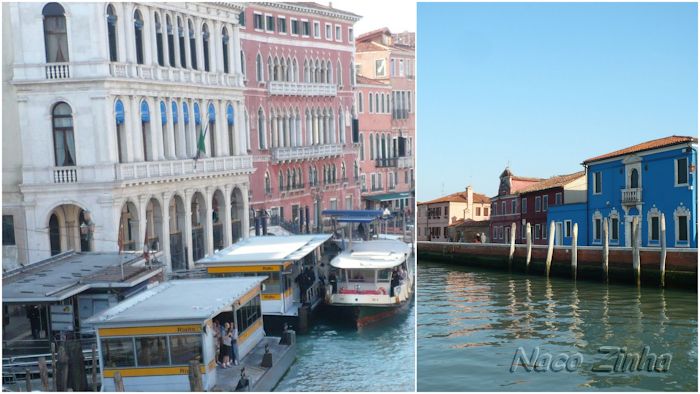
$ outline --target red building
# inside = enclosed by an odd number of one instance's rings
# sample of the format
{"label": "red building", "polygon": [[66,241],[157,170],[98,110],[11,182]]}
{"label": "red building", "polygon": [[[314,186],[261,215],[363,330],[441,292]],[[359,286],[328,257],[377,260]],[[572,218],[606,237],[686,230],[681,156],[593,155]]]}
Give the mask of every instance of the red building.
{"label": "red building", "polygon": [[[490,235],[488,242],[497,243],[510,243],[510,228],[512,223],[521,224],[521,220],[519,192],[541,181],[541,178],[530,178],[515,176],[507,166],[500,176],[500,182],[498,195],[491,198]],[[516,242],[520,243],[520,226],[516,226]]]}
{"label": "red building", "polygon": [[394,36],[386,27],[359,36],[356,42],[356,60],[358,75],[356,106],[358,114],[360,131],[360,163],[363,207],[367,209],[383,207],[398,210],[408,207],[410,213],[414,199],[414,163],[413,146],[415,134],[414,95],[415,89],[414,69],[415,59],[415,33],[406,32]]}
{"label": "red building", "polygon": [[254,159],[255,172],[251,177],[251,208],[259,213],[264,209],[272,218],[272,225],[279,221],[289,224],[307,223],[312,230],[320,224],[320,212],[324,209],[343,209],[360,208],[359,165],[357,158],[357,145],[353,140],[354,98],[353,90],[355,82],[354,63],[355,41],[353,34],[353,25],[360,17],[352,13],[314,3],[251,3],[246,4],[241,23],[241,56],[245,78],[245,123],[250,139],[248,146]]}
{"label": "red building", "polygon": [[[526,243],[526,224],[530,222],[533,242],[535,244],[547,244],[549,228],[547,221],[548,210],[550,206],[582,202],[586,202],[586,181],[585,170],[571,174],[551,177],[536,183],[520,191],[520,205],[521,219],[519,223],[518,242]],[[559,233],[563,232],[558,228]]]}

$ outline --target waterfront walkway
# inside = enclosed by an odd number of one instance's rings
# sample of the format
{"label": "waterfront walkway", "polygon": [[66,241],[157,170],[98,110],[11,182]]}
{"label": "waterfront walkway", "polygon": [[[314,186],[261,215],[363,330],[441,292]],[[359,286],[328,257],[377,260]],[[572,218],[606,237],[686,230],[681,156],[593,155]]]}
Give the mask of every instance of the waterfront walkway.
{"label": "waterfront walkway", "polygon": [[[295,358],[296,352],[296,344],[291,346],[279,344],[280,337],[266,337],[240,361],[239,365],[228,368],[223,368],[217,365],[216,374],[217,385],[211,391],[222,391],[227,392],[235,390],[240,378],[241,369],[245,366],[245,371],[251,385],[250,389],[245,391],[270,391],[278,382],[282,376],[291,365]],[[261,366],[266,344],[268,345],[272,356],[273,365],[272,368],[265,368]]]}

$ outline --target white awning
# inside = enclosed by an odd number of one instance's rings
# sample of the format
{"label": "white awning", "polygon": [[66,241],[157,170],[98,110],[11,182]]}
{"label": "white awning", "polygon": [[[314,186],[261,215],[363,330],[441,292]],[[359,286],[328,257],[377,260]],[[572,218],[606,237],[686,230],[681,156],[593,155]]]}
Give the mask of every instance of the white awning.
{"label": "white awning", "polygon": [[350,250],[345,251],[333,259],[330,263],[332,267],[343,269],[386,269],[395,267],[403,263],[409,255],[410,251],[409,245],[403,242],[395,240],[374,240],[370,241],[353,243]]}

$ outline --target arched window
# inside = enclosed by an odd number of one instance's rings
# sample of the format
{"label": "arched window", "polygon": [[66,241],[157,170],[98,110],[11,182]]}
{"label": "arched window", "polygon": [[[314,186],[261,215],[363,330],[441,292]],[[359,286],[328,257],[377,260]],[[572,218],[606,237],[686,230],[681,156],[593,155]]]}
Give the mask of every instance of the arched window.
{"label": "arched window", "polygon": [[364,149],[364,136],[363,134],[359,134],[359,140],[360,146],[359,159],[362,161],[364,161],[364,154],[365,156]]}
{"label": "arched window", "polygon": [[259,145],[259,149],[266,149],[265,136],[266,132],[265,131],[265,117],[264,112],[262,108],[259,108],[258,115],[258,131]]}
{"label": "arched window", "polygon": [[118,155],[118,159],[121,164],[127,160],[126,151],[127,144],[124,127],[125,117],[125,112],[124,105],[122,101],[118,99],[115,103],[115,111],[116,133]]}
{"label": "arched window", "polygon": [[637,169],[635,168],[631,170],[630,177],[630,188],[638,188],[639,186],[639,174]]}
{"label": "arched window", "polygon": [[53,138],[54,145],[55,163],[56,166],[76,166],[76,161],[73,124],[72,111],[69,105],[64,102],[59,102],[53,107],[52,114]]}
{"label": "arched window", "polygon": [[224,27],[222,31],[222,46],[223,52],[222,50],[223,62],[224,72],[229,74],[229,38],[227,29]]}
{"label": "arched window", "polygon": [[246,109],[244,109],[244,117],[245,143],[244,150],[248,152],[251,148],[250,139],[250,126],[249,117],[248,113]]}
{"label": "arched window", "polygon": [[186,61],[185,38],[185,30],[182,24],[182,20],[179,16],[177,19],[177,27],[178,41],[180,56],[180,67],[186,68]]}
{"label": "arched window", "polygon": [[60,227],[58,218],[56,214],[52,214],[49,221],[49,232],[50,250],[51,256],[61,253],[61,246]]}
{"label": "arched window", "polygon": [[260,53],[258,53],[256,57],[256,81],[260,82],[264,81],[264,71],[262,57]]}
{"label": "arched window", "polygon": [[279,170],[278,173],[278,185],[279,191],[283,191],[284,189],[284,179],[283,174],[281,170]]}
{"label": "arched window", "polygon": [[269,172],[266,172],[265,175],[264,184],[265,182],[265,191],[268,195],[269,194],[272,192],[271,187],[271,182]]}
{"label": "arched window", "polygon": [[329,59],[326,63],[326,83],[333,83],[332,76],[332,66],[330,61]]}
{"label": "arched window", "polygon": [[169,64],[172,68],[176,66],[175,61],[175,52],[174,33],[172,24],[170,16],[166,14],[166,30],[168,46],[168,56]]}
{"label": "arched window", "polygon": [[299,80],[298,69],[298,64],[296,58],[293,58],[292,61],[292,76],[291,81],[296,82],[300,81]]}
{"label": "arched window", "polygon": [[163,41],[164,37],[163,32],[163,27],[160,20],[159,14],[155,12],[154,16],[155,22],[156,37],[156,41],[157,57],[158,65],[163,66],[165,65],[164,60],[164,46]]}
{"label": "arched window", "polygon": [[216,156],[216,143],[217,145],[216,136],[216,115],[215,108],[213,103],[209,103],[208,109],[207,114],[208,112],[208,130],[206,134],[209,136],[209,144],[210,152],[209,156],[212,157]]}
{"label": "arched window", "polygon": [[191,66],[192,69],[198,69],[197,62],[197,57],[196,44],[195,33],[192,22],[191,20],[188,20],[189,43],[190,48]]}
{"label": "arched window", "polygon": [[110,61],[115,62],[117,61],[117,39],[116,34],[117,18],[114,7],[110,4],[107,8],[107,20],[108,40],[110,59]]}
{"label": "arched window", "polygon": [[272,63],[272,59],[269,55],[268,57],[267,62],[267,69],[268,75],[267,73],[268,79],[269,80],[273,80],[273,71],[272,67],[273,67]]}
{"label": "arched window", "polygon": [[154,159],[150,153],[151,149],[148,148],[152,146],[150,131],[150,112],[148,104],[144,99],[140,104],[141,114],[141,129],[143,149],[143,153],[144,161],[149,161]]}
{"label": "arched window", "polygon": [[142,16],[139,10],[136,10],[134,14],[135,43],[136,55],[136,59],[138,64],[144,64],[144,55],[143,34],[143,30],[144,24]]}
{"label": "arched window", "polygon": [[345,143],[345,138],[346,128],[344,112],[340,108],[339,110],[338,117],[339,131],[340,143]]}
{"label": "arched window", "polygon": [[234,111],[232,105],[228,104],[226,111],[227,125],[228,129],[229,149],[229,155],[233,156],[237,154],[236,149],[237,148],[235,139],[234,116]]}
{"label": "arched window", "polygon": [[354,164],[354,169],[353,173],[354,175],[354,179],[359,179],[359,166],[357,161],[355,161]]}
{"label": "arched window", "polygon": [[201,140],[203,133],[201,121],[201,115],[199,103],[195,101],[193,104],[193,109],[195,128],[195,135],[197,139],[195,150],[195,154],[199,155],[199,153],[204,147],[204,141]]}
{"label": "arched window", "polygon": [[373,113],[374,109],[374,106],[373,93],[369,93],[368,95],[369,99],[368,98],[369,106],[369,113]]}
{"label": "arched window", "polygon": [[375,151],[374,138],[373,134],[370,134],[369,140],[370,146],[370,160],[374,160],[375,158]]}
{"label": "arched window", "polygon": [[69,56],[66,21],[64,8],[58,3],[53,2],[45,5],[42,11],[43,18],[45,47],[47,63],[68,62]]}
{"label": "arched window", "polygon": [[344,163],[345,162],[341,162],[341,181],[345,182],[346,180],[347,182],[346,175],[346,167]]}
{"label": "arched window", "polygon": [[202,30],[202,37],[204,68],[205,71],[210,71],[210,67],[209,44],[209,31],[207,25],[203,23]]}
{"label": "arched window", "polygon": [[247,79],[247,65],[245,59],[245,54],[243,50],[240,51],[240,56],[241,72],[244,77],[244,79]]}
{"label": "arched window", "polygon": [[340,60],[338,60],[337,63],[336,73],[337,85],[339,86],[343,85],[342,68],[342,66]]}

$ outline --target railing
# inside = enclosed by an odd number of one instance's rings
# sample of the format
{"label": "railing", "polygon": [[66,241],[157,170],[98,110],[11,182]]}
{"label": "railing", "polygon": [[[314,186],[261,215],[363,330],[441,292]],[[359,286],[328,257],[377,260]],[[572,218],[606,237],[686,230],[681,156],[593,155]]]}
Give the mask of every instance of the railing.
{"label": "railing", "polygon": [[621,194],[622,192],[622,204],[637,204],[642,202],[642,188],[631,188],[629,189],[622,189]]}
{"label": "railing", "polygon": [[52,80],[59,79],[65,79],[70,78],[70,63],[50,63],[45,66],[46,79]]}
{"label": "railing", "polygon": [[378,191],[382,191],[384,190],[382,186],[374,186],[374,184],[371,188],[372,193],[373,192]]}
{"label": "railing", "polygon": [[375,166],[379,168],[386,167],[396,167],[398,163],[398,158],[381,158],[375,160]]}
{"label": "railing", "polygon": [[398,160],[398,168],[413,168],[414,166],[414,161],[412,156],[407,156],[403,157],[399,157]]}
{"label": "railing", "polygon": [[269,81],[268,86],[268,90],[271,95],[303,96],[333,96],[337,95],[337,88],[336,84],[324,83],[285,82],[277,81]]}
{"label": "railing", "polygon": [[116,179],[120,181],[126,180],[185,175],[200,175],[218,172],[247,172],[253,170],[252,157],[248,156],[236,156],[232,157],[220,157],[200,159],[196,161],[189,159],[166,161],[140,162],[138,163],[124,163],[116,165]]}
{"label": "railing", "polygon": [[280,186],[280,190],[281,192],[288,191],[292,191],[303,190],[305,186],[305,184],[303,183],[296,183],[296,184],[284,186]]}
{"label": "railing", "polygon": [[392,118],[395,119],[407,119],[409,113],[407,109],[394,109],[392,112]]}
{"label": "railing", "polygon": [[71,167],[55,167],[53,170],[53,183],[63,184],[64,183],[78,183],[78,167],[73,166]]}
{"label": "railing", "polygon": [[282,161],[303,160],[311,158],[318,158],[336,156],[342,155],[343,151],[342,145],[338,144],[327,144],[323,145],[302,146],[294,147],[284,147],[272,148],[271,152],[273,161]]}

